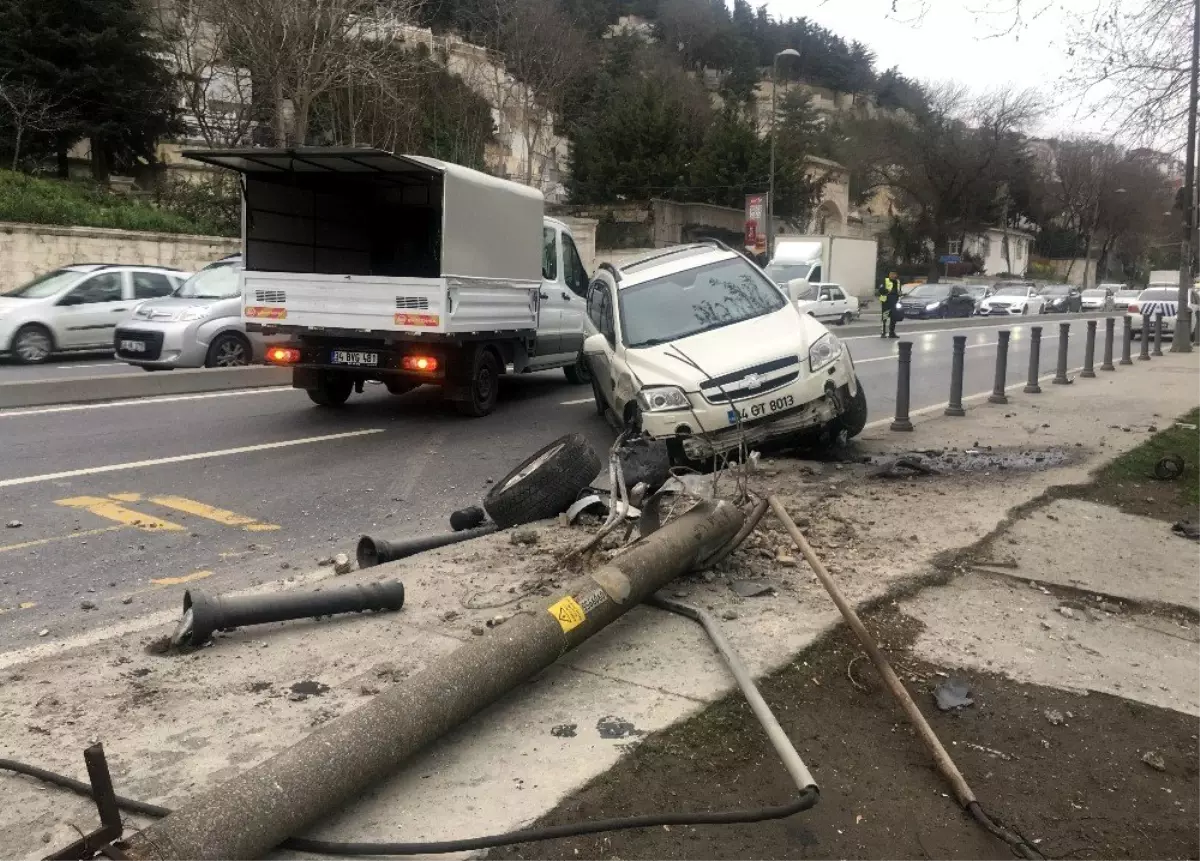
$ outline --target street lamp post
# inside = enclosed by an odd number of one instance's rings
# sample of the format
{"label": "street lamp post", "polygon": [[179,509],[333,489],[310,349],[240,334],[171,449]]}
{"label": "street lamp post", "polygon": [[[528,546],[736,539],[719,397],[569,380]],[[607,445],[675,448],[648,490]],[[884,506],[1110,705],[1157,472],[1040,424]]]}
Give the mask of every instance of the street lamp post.
{"label": "street lamp post", "polygon": [[777,120],[776,99],[776,91],[778,80],[778,65],[781,57],[801,57],[800,53],[796,49],[787,48],[777,53],[773,58],[771,85],[770,169],[767,208],[767,248],[768,258],[772,257],[775,240],[774,214],[775,196],[776,156],[776,124]]}
{"label": "street lamp post", "polygon": [[1200,197],[1197,193],[1196,167],[1198,91],[1200,84],[1200,0],[1195,0],[1193,7],[1193,25],[1189,96],[1188,131],[1185,161],[1185,189],[1183,234],[1181,244],[1181,254],[1177,313],[1171,348],[1172,352],[1192,352],[1191,335],[1193,326],[1189,302],[1192,280],[1195,276],[1191,263],[1192,256],[1196,251],[1197,207]]}

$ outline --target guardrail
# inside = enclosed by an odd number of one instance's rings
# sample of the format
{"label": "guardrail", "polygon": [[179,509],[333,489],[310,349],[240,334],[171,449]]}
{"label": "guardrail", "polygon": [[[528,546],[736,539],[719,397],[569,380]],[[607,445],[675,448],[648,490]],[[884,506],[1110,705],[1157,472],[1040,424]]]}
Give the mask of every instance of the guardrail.
{"label": "guardrail", "polygon": [[291,385],[291,369],[263,365],[235,368],[197,369],[163,371],[151,373],[34,380],[0,384],[0,409],[105,401],[266,387]]}

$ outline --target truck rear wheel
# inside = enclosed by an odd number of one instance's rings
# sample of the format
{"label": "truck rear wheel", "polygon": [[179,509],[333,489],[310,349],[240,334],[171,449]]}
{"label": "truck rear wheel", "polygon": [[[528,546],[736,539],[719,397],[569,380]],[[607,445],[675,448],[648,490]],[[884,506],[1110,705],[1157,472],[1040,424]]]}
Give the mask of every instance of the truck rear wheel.
{"label": "truck rear wheel", "polygon": [[455,401],[455,407],[461,415],[474,418],[486,416],[494,410],[498,400],[499,388],[499,379],[503,369],[494,351],[486,347],[477,347],[470,359],[470,374],[465,387],[467,398]]}
{"label": "truck rear wheel", "polygon": [[311,401],[318,406],[330,408],[342,406],[349,398],[353,390],[353,381],[346,375],[325,372],[318,375],[316,387],[305,389]]}
{"label": "truck rear wheel", "polygon": [[590,368],[582,351],[578,356],[574,365],[564,367],[564,373],[569,383],[576,385],[583,385],[588,384],[591,380],[591,375]]}

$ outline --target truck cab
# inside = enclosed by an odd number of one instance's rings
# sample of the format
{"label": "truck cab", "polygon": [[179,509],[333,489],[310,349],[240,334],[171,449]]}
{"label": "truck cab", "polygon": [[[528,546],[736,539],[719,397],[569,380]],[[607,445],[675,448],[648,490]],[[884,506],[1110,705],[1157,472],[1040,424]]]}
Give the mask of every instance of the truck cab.
{"label": "truck cab", "polygon": [[434,384],[467,416],[485,416],[496,407],[499,375],[562,368],[571,382],[589,383],[581,356],[587,275],[568,226],[544,215],[540,191],[441,160],[368,148],[301,147],[286,149],[188,151],[186,157],[241,173],[243,196],[243,319],[248,330],[290,336],[287,343],[271,347],[266,360],[293,368],[293,386],[304,389],[318,406],[339,407],[368,381],[382,382],[396,395],[424,384]]}

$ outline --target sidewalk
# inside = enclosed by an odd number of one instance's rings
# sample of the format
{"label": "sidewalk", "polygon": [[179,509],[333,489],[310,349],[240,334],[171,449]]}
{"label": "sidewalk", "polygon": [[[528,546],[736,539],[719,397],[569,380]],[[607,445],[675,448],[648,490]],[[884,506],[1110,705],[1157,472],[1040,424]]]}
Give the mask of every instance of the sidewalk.
{"label": "sidewalk", "polygon": [[[503,534],[338,580],[403,579],[410,601],[399,615],[337,619],[237,631],[194,655],[170,658],[146,653],[146,646],[170,631],[172,620],[72,647],[54,643],[0,657],[0,755],[81,777],[81,752],[91,739],[103,740],[119,793],[169,806],[266,758],[473,636],[491,636],[486,624],[549,596],[561,573],[556,554],[585,540],[585,531],[546,524],[533,547],[514,547]],[[881,456],[908,449],[949,449],[964,468],[930,482],[871,480],[872,466],[778,458],[755,480],[757,492],[779,492],[852,602],[863,603],[950,577],[945,561],[997,532],[1011,512],[1056,486],[1084,483],[1095,467],[1146,439],[1149,428],[1197,406],[1198,362],[1194,356],[1173,355],[1032,396],[1013,394],[1009,406],[974,405],[964,419],[918,418],[914,434],[894,435],[878,424],[862,436],[861,452]],[[512,829],[542,816],[569,793],[612,767],[644,734],[664,729],[722,697],[732,686],[701,631],[689,622],[641,607],[528,685],[444,739],[401,774],[312,833],[341,840],[426,840],[468,836]],[[784,551],[784,538],[771,520],[715,577],[680,580],[671,593],[716,611],[751,671],[762,675],[779,668],[838,624],[839,618],[813,576]],[[14,856],[39,857],[93,827],[96,813],[89,803],[22,778],[0,773],[0,794],[11,801],[0,814],[0,838]],[[1122,695],[1200,715],[1197,691],[1172,683],[1165,693],[1148,677],[1145,691],[1122,689]],[[734,579],[770,585],[775,594],[742,600],[730,590]],[[962,623],[949,620],[938,641],[946,649],[962,640]],[[1041,683],[1106,690],[1086,674]],[[323,577],[311,574],[271,588],[291,588]],[[943,589],[991,588],[963,578]],[[1043,563],[1031,557],[1022,563],[1046,580]],[[976,601],[981,611],[999,599],[990,593]],[[1023,538],[1029,549],[1044,545],[1045,536]],[[798,738],[801,755],[816,742]]]}

